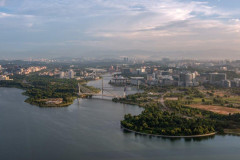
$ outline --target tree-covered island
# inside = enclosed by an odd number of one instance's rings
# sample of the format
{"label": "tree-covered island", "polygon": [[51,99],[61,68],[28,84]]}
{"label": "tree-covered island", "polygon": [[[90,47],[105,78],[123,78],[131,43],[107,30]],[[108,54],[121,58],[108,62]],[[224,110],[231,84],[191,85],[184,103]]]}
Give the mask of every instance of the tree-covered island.
{"label": "tree-covered island", "polygon": [[99,92],[99,89],[93,88],[95,87],[90,87],[86,86],[86,81],[82,80],[81,81],[74,79],[61,79],[48,76],[40,76],[36,74],[32,74],[34,75],[18,75],[13,77],[14,81],[0,81],[0,87],[12,87],[19,88],[25,90],[23,94],[29,97],[24,101],[33,105],[34,105],[42,107],[62,107],[71,105],[75,99],[79,97],[79,95],[77,95],[78,91],[78,83],[79,83],[93,92]]}
{"label": "tree-covered island", "polygon": [[208,120],[209,119],[195,118],[189,118],[189,119],[181,117],[182,116],[175,115],[175,113],[170,113],[166,111],[162,111],[158,108],[160,107],[153,106],[149,106],[139,115],[135,116],[129,115],[131,114],[125,115],[125,116],[123,121],[121,121],[121,125],[126,128],[132,130],[139,132],[150,134],[159,135],[183,136],[201,135],[205,134],[214,133],[215,129],[216,121]]}

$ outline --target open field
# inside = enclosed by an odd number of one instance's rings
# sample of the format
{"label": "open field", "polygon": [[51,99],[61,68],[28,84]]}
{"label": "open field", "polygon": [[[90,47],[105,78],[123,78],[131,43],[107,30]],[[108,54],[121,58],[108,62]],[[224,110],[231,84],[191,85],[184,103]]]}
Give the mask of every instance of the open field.
{"label": "open field", "polygon": [[221,90],[216,90],[214,93],[215,97],[216,96],[224,97],[226,95],[230,95],[232,94],[227,91]]}
{"label": "open field", "polygon": [[209,111],[220,114],[225,115],[229,115],[229,113],[233,114],[236,113],[240,113],[240,109],[232,108],[224,107],[220,106],[208,105],[192,104],[194,105],[189,105],[188,107],[200,109]]}
{"label": "open field", "polygon": [[[195,103],[202,103],[202,100],[203,98],[193,98],[192,102]],[[212,99],[210,98],[205,98],[204,97],[205,102],[212,102]]]}
{"label": "open field", "polygon": [[176,101],[178,100],[178,97],[168,97],[166,98],[165,99],[165,100],[169,100]]}
{"label": "open field", "polygon": [[231,104],[235,104],[240,105],[240,97],[238,96],[233,96],[226,98],[222,98],[227,101]]}
{"label": "open field", "polygon": [[[224,90],[220,89],[222,90],[218,89],[215,89],[213,93],[214,96],[218,96],[223,97],[226,95],[230,96],[231,94],[232,96],[231,92],[227,91],[229,90]],[[212,90],[208,90],[204,88],[200,87],[197,89],[200,89],[198,90],[204,94],[207,94],[207,92],[210,92],[211,94]]]}

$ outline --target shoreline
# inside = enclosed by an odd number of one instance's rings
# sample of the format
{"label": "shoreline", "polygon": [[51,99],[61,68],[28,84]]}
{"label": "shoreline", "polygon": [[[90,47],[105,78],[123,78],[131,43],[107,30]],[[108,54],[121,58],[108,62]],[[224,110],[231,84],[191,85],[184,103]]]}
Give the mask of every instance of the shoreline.
{"label": "shoreline", "polygon": [[29,95],[25,94],[26,89],[24,88],[19,87],[7,86],[0,86],[0,88],[7,88],[18,89],[22,91],[21,94],[27,98],[23,101],[26,103],[37,107],[44,108],[56,108],[67,107],[73,104],[74,102],[77,98],[78,97],[72,97],[73,99],[73,101],[68,103],[63,103],[56,105],[42,105],[34,102],[30,102],[27,100],[31,97]]}
{"label": "shoreline", "polygon": [[216,132],[202,135],[198,135],[186,136],[175,136],[161,135],[153,134],[143,133],[132,130],[126,128],[121,125],[120,124],[121,128],[121,129],[137,134],[148,136],[160,137],[165,138],[197,138],[206,137],[215,136],[217,133]]}

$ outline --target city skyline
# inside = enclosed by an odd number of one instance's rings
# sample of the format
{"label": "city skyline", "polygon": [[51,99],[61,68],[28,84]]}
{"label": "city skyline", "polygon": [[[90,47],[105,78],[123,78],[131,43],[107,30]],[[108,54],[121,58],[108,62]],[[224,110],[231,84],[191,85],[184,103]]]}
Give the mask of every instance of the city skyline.
{"label": "city skyline", "polygon": [[214,59],[219,58],[240,59],[240,49],[239,45],[240,39],[240,26],[239,13],[238,9],[240,5],[237,0],[197,0],[193,1],[187,0],[126,0],[120,1],[114,0],[91,0],[87,1],[77,0],[62,1],[52,0],[48,1],[44,0],[38,0],[34,1],[0,0],[0,48],[1,46],[0,58],[41,58],[45,57],[50,58],[67,56],[74,57],[123,56],[136,56],[142,58],[152,58],[152,59],[165,57],[174,58],[210,58]]}

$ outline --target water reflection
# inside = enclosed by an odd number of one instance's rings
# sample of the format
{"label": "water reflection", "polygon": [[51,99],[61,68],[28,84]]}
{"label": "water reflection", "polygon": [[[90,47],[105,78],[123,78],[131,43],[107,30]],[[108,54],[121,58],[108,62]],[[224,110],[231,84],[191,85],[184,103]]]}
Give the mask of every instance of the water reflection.
{"label": "water reflection", "polygon": [[212,140],[215,138],[215,135],[204,137],[195,137],[189,138],[173,137],[175,138],[163,137],[159,136],[149,135],[133,132],[123,129],[122,128],[123,133],[127,135],[131,135],[134,134],[136,138],[137,137],[142,137],[151,139],[154,138],[161,139],[165,141],[175,142],[177,141],[181,141],[183,140],[188,143],[191,142],[199,142],[203,141]]}
{"label": "water reflection", "polygon": [[209,140],[213,140],[215,137],[215,135],[211,135],[213,136],[201,137],[188,138],[184,138],[185,142],[199,142]]}
{"label": "water reflection", "polygon": [[[104,76],[103,81],[103,85],[106,91],[102,92],[105,94],[109,94],[109,92],[113,93],[114,95],[123,96],[124,88],[125,87],[114,86],[109,84],[109,82],[112,78],[110,74],[105,74],[107,75],[102,75]],[[87,84],[88,86],[92,86],[100,89],[102,88],[102,79],[94,81],[92,81],[88,82]],[[132,87],[132,86],[127,88],[126,95],[138,93],[136,92],[142,92],[142,91],[137,89],[137,87]],[[100,96],[94,96],[97,98],[103,98]],[[110,99],[112,98],[107,97],[103,97],[109,100]]]}

